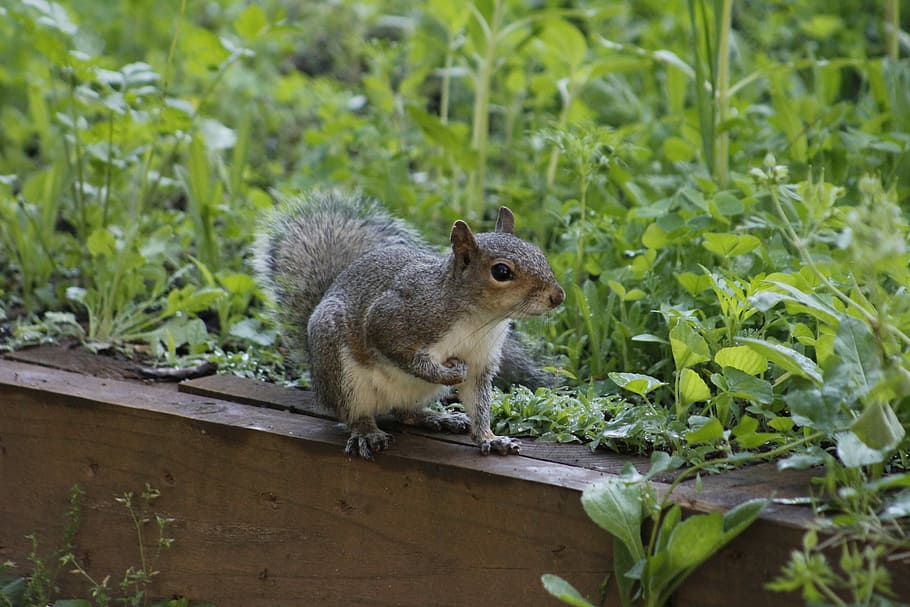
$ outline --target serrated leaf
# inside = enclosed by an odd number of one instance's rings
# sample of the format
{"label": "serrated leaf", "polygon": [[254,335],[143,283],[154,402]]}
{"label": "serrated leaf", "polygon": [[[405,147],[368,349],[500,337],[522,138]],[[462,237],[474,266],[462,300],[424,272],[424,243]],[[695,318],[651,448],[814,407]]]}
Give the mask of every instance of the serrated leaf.
{"label": "serrated leaf", "polygon": [[755,351],[786,371],[813,381],[816,385],[821,385],[823,380],[821,370],[816,363],[804,355],[786,346],[752,338],[738,338]]}

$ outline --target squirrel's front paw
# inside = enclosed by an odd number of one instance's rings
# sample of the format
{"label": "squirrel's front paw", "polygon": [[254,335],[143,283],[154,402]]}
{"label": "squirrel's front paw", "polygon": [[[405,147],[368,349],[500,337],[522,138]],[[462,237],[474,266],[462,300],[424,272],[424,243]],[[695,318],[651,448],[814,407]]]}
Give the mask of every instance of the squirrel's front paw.
{"label": "squirrel's front paw", "polygon": [[454,386],[464,382],[467,376],[468,367],[466,362],[453,356],[442,363],[442,367],[446,369],[441,383],[444,385]]}
{"label": "squirrel's front paw", "polygon": [[353,431],[346,444],[345,449],[345,453],[350,456],[356,455],[366,460],[373,461],[374,457],[374,452],[383,450],[389,447],[393,441],[393,436],[381,430],[377,430],[366,433]]}
{"label": "squirrel's front paw", "polygon": [[494,436],[489,439],[484,439],[479,442],[480,451],[483,456],[495,452],[501,455],[518,454],[520,450],[521,443],[517,440],[509,437],[501,436]]}

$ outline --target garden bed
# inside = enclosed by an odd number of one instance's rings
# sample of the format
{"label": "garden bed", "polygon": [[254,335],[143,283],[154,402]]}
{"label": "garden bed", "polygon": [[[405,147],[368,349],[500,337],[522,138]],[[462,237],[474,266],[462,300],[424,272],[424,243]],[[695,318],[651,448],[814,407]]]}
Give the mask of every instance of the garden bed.
{"label": "garden bed", "polygon": [[[26,535],[34,531],[49,548],[62,534],[70,487],[78,482],[86,494],[76,552],[94,576],[118,575],[137,558],[137,545],[127,515],[112,497],[150,484],[162,491],[155,509],[173,518],[174,548],[162,553],[154,590],[159,595],[178,594],[212,601],[219,605],[373,604],[378,605],[555,604],[540,586],[540,574],[555,573],[567,578],[593,599],[612,561],[609,536],[587,518],[579,501],[580,491],[592,481],[618,472],[627,461],[645,466],[645,459],[591,451],[581,446],[525,442],[521,457],[483,457],[460,437],[437,435],[394,427],[396,445],[371,463],[349,458],[341,452],[348,432],[336,421],[309,414],[314,406],[308,393],[226,376],[207,377],[175,386],[90,376],[2,359],[0,371],[0,560],[23,561],[30,548]],[[812,517],[808,508],[773,503],[753,526],[699,569],[679,591],[676,605],[802,604],[798,596],[770,594],[763,585],[775,576]],[[795,497],[808,494],[808,473],[779,472],[767,464],[702,479],[700,492],[691,481],[679,487],[672,498],[690,511],[722,510],[751,497]],[[15,355],[53,365],[79,365],[81,354],[60,355],[38,350]],[[65,591],[79,592],[79,579],[64,572],[58,580]],[[910,588],[906,579],[898,577],[896,590],[905,597]],[[117,364],[107,364],[101,374],[116,375]]]}

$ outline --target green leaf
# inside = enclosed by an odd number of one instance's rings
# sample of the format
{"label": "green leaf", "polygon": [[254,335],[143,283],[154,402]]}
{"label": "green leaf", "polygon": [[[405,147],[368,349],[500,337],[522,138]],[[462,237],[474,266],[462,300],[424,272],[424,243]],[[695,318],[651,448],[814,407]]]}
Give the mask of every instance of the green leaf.
{"label": "green leaf", "polygon": [[680,319],[669,333],[675,365],[678,370],[691,367],[699,363],[710,360],[709,348],[707,342],[693,329],[689,323]]}
{"label": "green leaf", "polygon": [[587,44],[585,39],[578,29],[563,19],[549,19],[542,24],[543,28],[538,37],[552,54],[558,57],[569,66],[570,72],[574,72],[584,61],[587,51]]}
{"label": "green leaf", "polygon": [[[723,438],[724,428],[720,421],[714,417],[710,417],[701,425],[686,433],[685,437],[688,444],[710,443]],[[705,419],[694,417],[690,419]]]}
{"label": "green leaf", "polygon": [[768,359],[748,346],[735,346],[720,349],[715,355],[714,359],[716,363],[722,367],[732,367],[750,375],[759,375],[767,371]]}
{"label": "green leaf", "polygon": [[874,402],[867,406],[861,415],[851,424],[850,429],[864,444],[873,449],[880,451],[891,451],[897,447],[903,439],[906,432],[890,405],[886,403]]}
{"label": "green leaf", "polygon": [[594,605],[585,599],[574,587],[561,577],[551,574],[544,574],[541,578],[541,582],[549,594],[567,604],[577,607],[594,607]]}
{"label": "green leaf", "polygon": [[823,380],[822,373],[816,363],[804,355],[788,347],[758,339],[741,337],[738,341],[743,342],[755,351],[786,371],[813,381],[816,385],[821,385]]}
{"label": "green leaf", "polygon": [[711,276],[703,273],[696,274],[691,272],[684,272],[673,275],[681,286],[691,295],[696,295],[711,288],[713,283]]}
{"label": "green leaf", "polygon": [[671,534],[667,546],[669,557],[668,565],[672,570],[681,571],[695,568],[722,546],[724,527],[724,519],[722,514],[718,512],[694,515],[678,524]]}
{"label": "green leaf", "polygon": [[722,216],[728,217],[741,214],[744,210],[743,204],[732,192],[722,191],[716,193],[712,201],[718,213]]}
{"label": "green leaf", "polygon": [[592,520],[624,544],[635,561],[645,558],[645,552],[641,537],[641,524],[643,520],[641,485],[636,483],[629,483],[619,478],[606,478],[589,485],[583,492],[581,500],[584,509]]}
{"label": "green leaf", "polygon": [[682,401],[684,407],[696,402],[704,401],[711,397],[711,392],[704,380],[696,372],[689,368],[686,368],[681,371],[681,375],[679,389],[679,395]]}
{"label": "green leaf", "polygon": [[781,301],[796,305],[802,310],[826,324],[834,326],[844,315],[812,294],[806,293],[794,286],[777,280],[764,280],[763,284],[773,285],[774,288],[785,293],[768,290],[760,291],[749,297],[750,302],[762,312],[766,312]]}
{"label": "green leaf", "polygon": [[103,227],[93,231],[89,236],[86,243],[87,249],[92,257],[101,257],[99,256],[109,257],[113,255],[116,249],[116,239],[110,231]]}
{"label": "green leaf", "polygon": [[651,249],[660,249],[668,244],[668,240],[666,232],[656,223],[649,223],[642,235],[641,239],[644,246]]}
{"label": "green leaf", "polygon": [[247,40],[252,40],[265,30],[268,25],[268,19],[261,7],[255,4],[250,4],[243,10],[235,21],[234,26],[237,32]]}
{"label": "green leaf", "polygon": [[843,464],[849,468],[853,468],[875,464],[883,462],[887,456],[885,452],[871,448],[862,441],[855,433],[847,431],[839,433],[835,436],[837,445],[837,454]]}
{"label": "green leaf", "polygon": [[773,389],[770,382],[750,375],[733,367],[725,367],[723,370],[723,376],[726,381],[726,390],[732,395],[738,398],[749,400],[764,404],[770,404],[773,399]]}
{"label": "green leaf", "polygon": [[608,375],[610,379],[620,387],[630,391],[641,396],[645,396],[654,390],[668,384],[651,376],[642,374],[610,372]]}
{"label": "green leaf", "polygon": [[751,525],[760,515],[768,505],[768,500],[763,498],[757,498],[739,504],[725,513],[723,517],[724,541],[725,544],[731,540]]}
{"label": "green leaf", "polygon": [[850,376],[860,395],[866,394],[877,384],[881,374],[880,360],[875,343],[875,339],[869,327],[865,322],[850,316],[844,316],[839,325],[834,339],[835,359],[839,359],[840,365],[837,370]]}
{"label": "green leaf", "polygon": [[747,254],[761,245],[761,240],[754,236],[746,234],[741,235],[729,233],[703,233],[703,247],[721,257],[730,257]]}

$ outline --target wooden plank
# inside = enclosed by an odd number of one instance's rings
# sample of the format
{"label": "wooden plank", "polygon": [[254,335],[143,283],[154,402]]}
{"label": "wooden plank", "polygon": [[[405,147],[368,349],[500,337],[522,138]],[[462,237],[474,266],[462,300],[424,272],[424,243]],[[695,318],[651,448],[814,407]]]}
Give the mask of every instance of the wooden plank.
{"label": "wooden plank", "polygon": [[3,354],[4,358],[92,376],[113,379],[141,379],[140,375],[132,362],[113,356],[95,354],[80,345],[71,344],[69,345],[45,345],[28,348]]}
{"label": "wooden plank", "polygon": [[[541,573],[564,575],[592,599],[612,562],[609,537],[586,518],[578,498],[581,489],[605,474],[594,470],[522,457],[480,457],[475,448],[401,432],[394,447],[372,463],[348,458],[341,451],[348,432],[336,422],[140,384],[92,378],[0,360],[0,560],[21,560],[28,548],[24,535],[36,530],[47,548],[60,536],[68,488],[77,481],[87,493],[78,551],[94,575],[118,574],[136,561],[133,533],[127,515],[111,498],[126,490],[140,491],[147,481],[163,491],[157,510],[176,519],[173,549],[162,554],[154,590],[157,595],[179,594],[213,601],[221,607],[283,605],[374,605],[555,604],[539,586]],[[676,605],[749,605],[773,600],[779,607],[803,604],[797,596],[769,594],[764,588],[802,536],[800,527],[771,517],[761,520],[697,571],[676,595]],[[76,592],[73,577],[58,580],[66,592]],[[905,593],[906,580],[897,580],[899,593]],[[716,502],[704,502],[702,508],[723,507]],[[693,500],[687,487],[679,495]]]}
{"label": "wooden plank", "polygon": [[[697,491],[695,478],[685,482],[677,489],[676,500],[692,510],[703,512],[725,510],[753,497],[780,498],[806,497],[814,471],[777,471],[775,464],[760,464],[703,477],[700,482],[702,488]],[[188,393],[205,395],[235,402],[288,410],[308,414],[313,411],[325,418],[325,413],[314,400],[311,391],[287,389],[273,384],[231,376],[211,376],[182,382],[178,389]],[[522,456],[547,462],[554,462],[618,475],[629,462],[642,472],[649,468],[649,458],[616,454],[601,450],[593,452],[585,446],[548,443],[523,439]],[[811,522],[812,514],[809,508],[784,504],[772,504],[765,515],[781,523],[802,527]],[[464,436],[438,434],[384,422],[382,427],[397,433],[414,434],[467,445],[472,443]],[[659,479],[668,483],[674,475],[664,475]]]}

